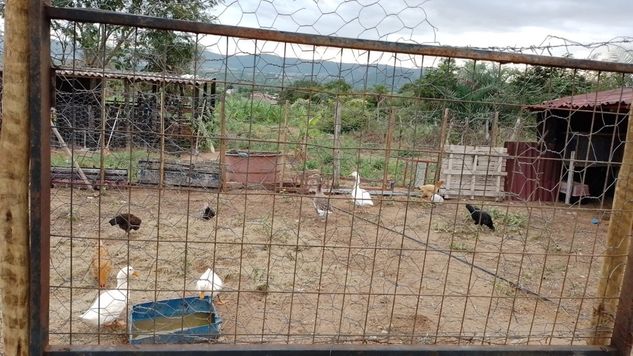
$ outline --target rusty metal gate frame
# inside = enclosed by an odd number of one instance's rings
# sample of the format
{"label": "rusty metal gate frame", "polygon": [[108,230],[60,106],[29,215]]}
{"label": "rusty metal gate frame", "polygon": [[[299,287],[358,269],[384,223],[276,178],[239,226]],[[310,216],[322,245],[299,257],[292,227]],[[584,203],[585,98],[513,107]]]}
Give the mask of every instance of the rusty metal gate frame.
{"label": "rusty metal gate frame", "polygon": [[[343,345],[326,344],[304,345],[225,345],[221,344],[175,345],[145,345],[141,346],[123,345],[48,345],[49,310],[50,204],[50,125],[49,116],[51,92],[50,51],[50,21],[54,19],[178,31],[322,46],[422,55],[451,57],[478,60],[492,60],[501,63],[514,63],[628,73],[633,73],[633,64],[613,63],[574,59],[510,53],[442,46],[434,46],[312,35],[160,18],[89,9],[51,7],[41,0],[29,0],[31,12],[30,30],[31,34],[31,52],[30,69],[33,74],[30,86],[31,143],[30,226],[30,344],[29,350],[31,355],[118,355],[127,354],[150,355],[199,355],[211,353],[221,355],[267,355],[271,354],[292,355],[297,353],[315,355],[357,354],[370,355],[387,354],[392,355],[417,354],[449,355],[467,353],[487,355],[516,354],[540,354],[551,355],[574,354],[593,355],[620,354],[630,346],[629,342],[633,326],[633,315],[630,300],[620,304],[620,309],[616,319],[611,346],[518,346],[514,345],[492,346],[436,345]],[[633,294],[633,272],[628,268],[621,294],[625,296]]]}

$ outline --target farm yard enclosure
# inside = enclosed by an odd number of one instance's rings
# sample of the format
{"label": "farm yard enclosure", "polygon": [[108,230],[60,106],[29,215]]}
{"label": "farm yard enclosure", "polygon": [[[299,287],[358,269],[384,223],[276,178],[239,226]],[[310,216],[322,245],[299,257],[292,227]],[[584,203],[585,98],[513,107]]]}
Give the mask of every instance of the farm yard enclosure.
{"label": "farm yard enclosure", "polygon": [[[83,323],[77,316],[91,303],[97,290],[89,271],[91,257],[99,238],[108,248],[114,265],[132,264],[142,277],[131,281],[130,303],[136,303],[195,295],[195,280],[209,266],[225,281],[221,295],[226,304],[217,306],[224,320],[219,342],[314,343],[348,342],[407,343],[581,343],[591,334],[590,319],[594,302],[601,258],[596,251],[604,251],[605,224],[592,225],[593,209],[562,209],[556,205],[531,206],[520,203],[486,203],[485,207],[497,219],[494,233],[474,225],[461,201],[451,201],[437,206],[403,198],[381,197],[378,210],[356,215],[347,197],[333,196],[331,202],[335,209],[324,224],[313,211],[311,196],[263,191],[232,191],[224,193],[190,192],[168,189],[163,192],[140,187],[124,191],[109,191],[95,199],[93,192],[54,188],[52,194],[51,286],[51,341],[55,343],[120,343],[128,334],[123,330],[100,330]],[[109,227],[108,218],[128,208],[143,219],[142,229],[127,236],[121,229]],[[202,207],[210,199],[217,214],[214,221],[201,220]],[[471,266],[497,273],[498,278]],[[72,214],[68,211],[72,193]],[[101,207],[101,217],[93,213]],[[522,287],[517,290],[508,280]]]}
{"label": "farm yard enclosure", "polygon": [[[43,217],[42,268],[42,294],[48,298],[38,319],[49,326],[45,340],[54,351],[86,345],[123,345],[133,338],[191,331],[200,321],[187,317],[168,320],[172,330],[158,329],[165,316],[139,326],[130,316],[133,305],[197,297],[200,274],[211,268],[222,280],[222,290],[209,291],[218,313],[207,320],[222,320],[220,332],[210,342],[222,344],[260,344],[563,345],[605,344],[623,323],[614,319],[630,231],[615,231],[630,220],[626,189],[617,176],[628,168],[625,143],[630,143],[633,66],[599,62],[306,35],[149,18],[140,24],[136,16],[48,7],[61,46],[50,46],[55,71],[54,115],[42,119],[59,133],[39,143],[50,155],[52,169],[44,158],[41,172],[54,172],[36,191],[50,197],[50,208]],[[127,40],[112,48],[108,40],[86,41],[79,33],[107,34]],[[118,317],[116,322],[100,323],[83,313],[91,309]],[[322,183],[326,203],[314,201],[318,183]],[[421,198],[420,185],[430,184],[432,196]],[[115,274],[130,265],[139,276]],[[113,294],[126,301],[116,308],[109,303]],[[583,186],[582,195],[561,188]],[[265,170],[255,163],[255,157],[268,161]],[[110,271],[103,288],[96,278]],[[470,215],[466,203],[480,209]]]}

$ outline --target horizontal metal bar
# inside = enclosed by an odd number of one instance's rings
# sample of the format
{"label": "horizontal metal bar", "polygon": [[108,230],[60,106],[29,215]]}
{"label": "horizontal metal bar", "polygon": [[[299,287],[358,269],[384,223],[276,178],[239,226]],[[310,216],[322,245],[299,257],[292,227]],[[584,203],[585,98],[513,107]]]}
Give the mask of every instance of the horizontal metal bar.
{"label": "horizontal metal bar", "polygon": [[156,356],[180,354],[195,355],[204,355],[211,354],[219,356],[226,355],[295,355],[300,352],[302,356],[338,355],[357,354],[365,356],[380,355],[410,355],[414,353],[418,355],[462,355],[466,353],[491,356],[502,355],[584,355],[591,356],[616,355],[615,348],[600,346],[523,346],[515,345],[493,346],[443,345],[334,345],[329,344],[315,345],[290,345],[214,344],[180,345],[167,344],[165,345],[114,345],[80,346],[71,345],[63,346],[49,346],[44,354],[51,356],[60,356],[80,354],[86,356],[113,355],[151,355]]}
{"label": "horizontal metal bar", "polygon": [[53,19],[92,23],[98,23],[165,30],[172,30],[204,34],[273,41],[340,48],[421,55],[458,58],[489,61],[557,67],[562,67],[613,72],[633,73],[633,64],[605,62],[598,61],[503,52],[459,47],[426,45],[358,39],[299,33],[205,23],[145,16],[93,9],[48,7],[47,12],[48,16]]}

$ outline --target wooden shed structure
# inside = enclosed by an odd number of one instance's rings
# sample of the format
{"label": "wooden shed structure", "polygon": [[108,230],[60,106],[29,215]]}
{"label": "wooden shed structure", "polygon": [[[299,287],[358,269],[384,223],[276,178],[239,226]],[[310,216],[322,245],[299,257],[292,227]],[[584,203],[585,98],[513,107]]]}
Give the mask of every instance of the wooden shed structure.
{"label": "wooden shed structure", "polygon": [[[540,151],[538,155],[530,154],[533,158],[531,170],[535,165],[543,168],[534,175],[537,181],[535,189],[545,189],[552,194],[533,194],[534,200],[555,200],[565,193],[567,202],[583,198],[603,199],[613,196],[615,185],[622,159],[630,106],[633,101],[633,88],[619,88],[617,89],[587,93],[564,97],[530,106],[526,109],[536,114],[538,144],[532,146]],[[524,151],[508,152],[520,162]],[[516,182],[518,175],[515,167],[509,167],[515,170],[509,180]],[[511,193],[516,193],[516,187],[505,187]],[[523,199],[525,194],[529,196],[531,192],[519,192]]]}
{"label": "wooden shed structure", "polygon": [[101,69],[95,70],[83,68],[78,69],[60,68],[55,71],[55,92],[53,105],[56,110],[56,125],[65,141],[69,144],[89,149],[100,148],[101,132],[105,128],[107,148],[123,147],[140,144],[146,147],[157,147],[162,126],[167,137],[167,149],[190,148],[193,143],[191,138],[198,135],[197,126],[212,116],[216,100],[216,83],[214,78],[195,78],[191,76],[176,76],[172,74],[118,71]]}

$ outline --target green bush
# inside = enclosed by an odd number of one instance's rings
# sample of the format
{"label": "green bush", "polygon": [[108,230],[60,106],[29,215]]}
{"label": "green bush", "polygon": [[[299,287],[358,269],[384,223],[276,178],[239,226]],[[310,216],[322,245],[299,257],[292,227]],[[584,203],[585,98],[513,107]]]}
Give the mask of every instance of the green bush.
{"label": "green bush", "polygon": [[[341,133],[345,133],[357,131],[367,126],[370,117],[372,117],[372,111],[369,110],[367,101],[363,99],[357,98],[339,103],[342,105],[341,114]],[[335,112],[335,103],[331,102],[330,114],[324,116],[320,123],[320,129],[325,132],[330,133],[334,133],[335,124],[334,120]]]}

